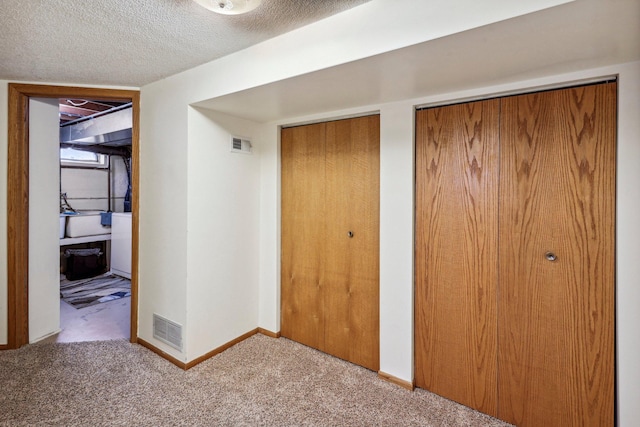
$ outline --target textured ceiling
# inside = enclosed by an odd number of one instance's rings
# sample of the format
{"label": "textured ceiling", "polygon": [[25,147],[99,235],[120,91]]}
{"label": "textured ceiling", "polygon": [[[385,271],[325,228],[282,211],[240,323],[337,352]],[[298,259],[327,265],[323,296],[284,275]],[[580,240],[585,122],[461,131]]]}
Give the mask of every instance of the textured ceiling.
{"label": "textured ceiling", "polygon": [[259,8],[245,15],[232,16],[216,14],[189,0],[2,0],[0,51],[0,79],[42,82],[141,86],[202,64],[364,3],[370,0],[264,0]]}

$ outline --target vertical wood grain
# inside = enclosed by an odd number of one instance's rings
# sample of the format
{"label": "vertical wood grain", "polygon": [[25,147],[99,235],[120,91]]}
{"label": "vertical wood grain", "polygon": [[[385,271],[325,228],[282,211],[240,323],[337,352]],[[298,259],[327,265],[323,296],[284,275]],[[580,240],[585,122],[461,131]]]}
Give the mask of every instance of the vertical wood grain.
{"label": "vertical wood grain", "polygon": [[350,294],[353,283],[351,275],[351,265],[357,255],[350,252],[350,239],[346,233],[354,226],[351,222],[351,172],[351,162],[352,140],[350,121],[326,122],[327,133],[326,138],[326,208],[327,228],[324,238],[327,244],[325,253],[321,255],[326,258],[326,291],[323,296],[327,310],[325,334],[326,344],[325,352],[348,361],[350,355],[351,317],[351,307]]}
{"label": "vertical wood grain", "polygon": [[377,372],[379,368],[379,258],[380,248],[379,244],[380,178],[380,115],[375,115],[351,120],[351,178],[349,182],[350,196],[349,210],[350,214],[350,225],[354,235],[349,241],[351,258],[350,273],[351,286],[349,294],[350,304],[350,354],[348,360]]}
{"label": "vertical wood grain", "polygon": [[498,200],[499,100],[492,100],[428,109],[416,113],[416,237],[415,260],[415,377],[416,385],[491,415],[497,415],[497,335],[496,314]]}
{"label": "vertical wood grain", "polygon": [[15,85],[9,84],[8,138],[7,199],[7,257],[8,301],[8,348],[18,348],[29,342],[28,327],[28,277],[29,259],[28,252],[29,231],[28,212],[29,190],[29,148],[28,125],[28,97]]}
{"label": "vertical wood grain", "polygon": [[[614,425],[614,260],[616,84],[610,83],[511,97],[502,100],[501,131],[500,230],[499,371],[499,417],[519,426],[594,426]],[[553,263],[544,258],[547,251],[555,253],[558,259]]]}
{"label": "vertical wood grain", "polygon": [[[281,137],[282,177],[282,323],[281,327],[282,335],[320,350],[376,371],[379,369],[379,116],[365,117],[283,129]],[[355,234],[353,238],[348,237],[349,230]]]}
{"label": "vertical wood grain", "polygon": [[325,317],[323,295],[323,289],[325,285],[324,270],[325,261],[324,256],[326,244],[324,237],[326,225],[325,192],[325,124],[310,125],[283,129],[281,135],[282,237],[281,242],[281,332],[284,337],[324,351],[324,339]]}
{"label": "vertical wood grain", "polygon": [[[373,370],[379,370],[379,125],[379,115],[327,122],[326,162],[327,166],[327,219],[326,286],[325,301],[327,313],[325,336],[327,352]],[[348,237],[349,230],[353,233],[353,237]]]}

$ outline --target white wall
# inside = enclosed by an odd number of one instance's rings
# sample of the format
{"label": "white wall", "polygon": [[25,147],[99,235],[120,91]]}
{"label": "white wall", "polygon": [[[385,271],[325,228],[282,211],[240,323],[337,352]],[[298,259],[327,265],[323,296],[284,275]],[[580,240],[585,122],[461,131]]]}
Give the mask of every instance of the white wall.
{"label": "white wall", "polygon": [[[188,239],[183,217],[191,205],[186,196],[188,187],[184,147],[190,144],[187,124],[188,106],[216,97],[322,69],[477,27],[568,2],[564,0],[514,2],[507,0],[491,0],[480,7],[473,0],[459,0],[452,2],[426,3],[404,0],[411,7],[395,7],[390,10],[385,0],[374,0],[368,3],[222,58],[143,87],[141,93],[140,259],[139,264],[140,279],[139,336],[182,360],[187,356],[153,339],[151,314],[155,312],[181,324],[189,331],[193,325],[187,325],[186,283],[192,272],[187,266],[186,252]],[[270,303],[260,305],[259,314],[261,326],[272,331],[279,328],[279,263],[267,254],[279,252],[277,216],[280,204],[262,204],[270,209],[261,209],[260,258],[260,299]],[[261,161],[260,167],[271,171],[276,180],[261,181],[260,199],[265,202],[279,187],[277,163]],[[267,144],[263,149],[277,154],[277,146]],[[188,331],[189,340],[207,339]],[[215,181],[219,176],[214,169],[207,172]],[[170,271],[159,270],[157,266],[171,266]],[[278,135],[276,130],[268,130],[270,136]],[[188,156],[198,156],[194,150]]]}
{"label": "white wall", "polygon": [[[141,106],[140,180],[139,323],[138,336],[182,361],[190,361],[257,327],[260,262],[260,136],[263,131],[260,125],[188,106],[182,84],[165,81],[143,88]],[[155,339],[152,332],[152,316],[154,312],[183,326],[183,350],[179,351]],[[256,148],[253,155],[231,154],[229,144],[231,134],[251,138]]]}
{"label": "white wall", "polygon": [[380,370],[385,373],[411,382],[413,378],[413,330],[414,224],[414,107],[412,103],[405,102],[381,106],[381,111],[380,220],[380,351]]}
{"label": "white wall", "polygon": [[32,343],[52,334],[59,332],[60,320],[59,279],[60,275],[59,240],[59,109],[57,99],[41,99],[31,98],[29,106],[29,269],[29,341]]}
{"label": "white wall", "polygon": [[153,338],[153,313],[157,314],[183,326],[183,330],[187,331],[187,217],[188,213],[187,184],[187,113],[188,107],[181,95],[180,87],[162,84],[148,86],[141,91],[140,145],[139,244],[139,281],[138,336],[182,361],[187,361],[186,353],[177,350]]}
{"label": "white wall", "polygon": [[[69,204],[76,210],[108,210],[108,186],[107,169],[75,168],[62,167],[60,172],[61,186],[61,192],[66,193]],[[126,168],[121,156],[111,156],[111,193],[112,201],[111,210],[115,212],[124,212],[124,199],[128,184]]]}
{"label": "white wall", "polygon": [[[139,336],[182,360],[196,358],[196,354],[185,355],[152,338],[152,313],[157,313],[184,326],[190,341],[209,340],[209,335],[199,336],[195,331],[198,326],[188,324],[187,282],[191,283],[191,275],[197,274],[192,263],[188,263],[187,254],[197,249],[188,243],[192,234],[187,232],[184,215],[191,215],[192,201],[187,195],[191,183],[186,151],[190,159],[198,157],[201,146],[191,144],[188,122],[190,106],[209,99],[373,55],[506,19],[567,2],[563,0],[515,2],[507,0],[491,0],[480,7],[473,0],[459,0],[434,4],[400,0],[411,6],[389,9],[385,0],[374,0],[368,3],[203,65],[148,85],[141,89],[140,222],[140,244],[139,267],[140,281]],[[260,295],[278,306],[279,294],[275,287],[279,266],[273,259],[261,255],[259,269],[268,276],[258,278],[265,286],[260,286]],[[258,313],[267,330],[279,325],[274,308],[261,306]],[[258,244],[264,249],[279,250],[275,236],[279,235],[277,226],[269,229],[270,236],[260,235]],[[277,216],[278,206],[270,206],[261,220],[263,225]],[[277,188],[278,181],[271,181],[259,183],[264,190]],[[221,178],[216,170],[210,169],[205,176],[214,181]],[[276,172],[278,164],[260,162],[260,166]],[[211,347],[214,342],[205,342],[202,347]],[[171,266],[170,272],[157,266]],[[278,150],[268,144],[266,150]],[[270,130],[271,136],[278,133]]]}
{"label": "white wall", "polygon": [[618,410],[619,426],[631,426],[637,423],[640,418],[640,358],[640,336],[638,329],[640,318],[640,258],[640,169],[637,164],[640,156],[640,62],[617,68],[620,75],[618,110],[617,204],[616,233],[617,316]]}
{"label": "white wall", "polygon": [[[188,202],[187,317],[187,359],[193,359],[222,345],[255,328],[258,322],[258,313],[260,245],[260,162],[259,125],[248,121],[193,108],[189,112]],[[254,146],[252,154],[231,153],[230,146],[232,135],[249,138]]]}
{"label": "white wall", "polygon": [[281,244],[280,240],[281,230],[281,199],[280,136],[280,128],[276,125],[264,126],[262,143],[260,149],[260,257],[258,325],[262,328],[275,333],[280,331],[280,289],[281,267],[280,262]]}

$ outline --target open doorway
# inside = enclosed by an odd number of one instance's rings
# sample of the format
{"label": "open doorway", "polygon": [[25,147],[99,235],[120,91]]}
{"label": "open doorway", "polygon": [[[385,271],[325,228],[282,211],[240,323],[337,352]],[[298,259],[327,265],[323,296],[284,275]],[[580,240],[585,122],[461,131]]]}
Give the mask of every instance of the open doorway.
{"label": "open doorway", "polygon": [[[60,330],[54,337],[56,342],[74,342],[130,338],[131,254],[131,224],[132,102],[63,98],[58,100],[59,171],[59,244],[58,249],[60,270],[59,281],[59,308]],[[30,111],[30,120],[34,119],[33,111]],[[31,341],[35,331],[30,330]],[[29,202],[35,203],[32,194]],[[39,243],[32,237],[31,242]],[[35,302],[29,301],[32,308]]]}
{"label": "open doorway", "polygon": [[8,123],[9,133],[8,156],[8,177],[11,184],[8,189],[8,272],[8,348],[17,348],[29,342],[29,264],[38,261],[30,259],[29,242],[29,102],[31,98],[65,99],[88,99],[131,103],[132,113],[131,141],[131,281],[130,328],[130,341],[135,342],[137,338],[137,278],[138,224],[138,177],[139,91],[134,91],[35,85],[9,84],[9,112]]}

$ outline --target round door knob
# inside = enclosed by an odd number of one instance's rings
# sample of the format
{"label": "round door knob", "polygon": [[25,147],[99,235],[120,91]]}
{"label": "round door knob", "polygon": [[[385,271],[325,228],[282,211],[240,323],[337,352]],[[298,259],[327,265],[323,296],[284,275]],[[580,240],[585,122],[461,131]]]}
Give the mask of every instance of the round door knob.
{"label": "round door knob", "polygon": [[545,258],[549,261],[551,262],[556,261],[557,257],[553,252],[546,252],[545,254]]}
{"label": "round door knob", "polygon": [[349,238],[353,238],[354,234],[352,231],[348,231],[347,235]]}

